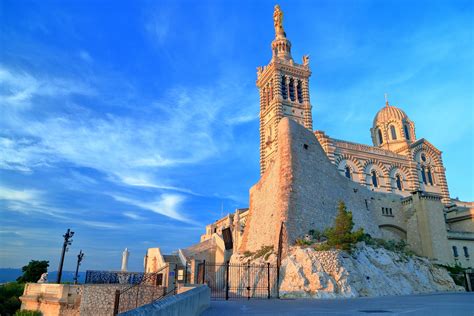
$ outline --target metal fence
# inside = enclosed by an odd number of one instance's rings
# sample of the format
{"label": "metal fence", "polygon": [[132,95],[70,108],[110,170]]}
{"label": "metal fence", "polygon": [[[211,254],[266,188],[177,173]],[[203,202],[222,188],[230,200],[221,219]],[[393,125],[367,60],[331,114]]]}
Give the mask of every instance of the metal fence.
{"label": "metal fence", "polygon": [[211,290],[211,297],[214,299],[238,299],[263,298],[267,299],[274,298],[278,298],[278,280],[279,276],[277,267],[268,263],[264,265],[238,264],[230,264],[229,262],[220,264],[216,263],[209,263],[204,261],[198,265],[198,283],[207,284]]}
{"label": "metal fence", "polygon": [[146,273],[140,281],[141,282],[132,285],[122,290],[116,290],[114,305],[114,315],[128,311],[153,302],[176,293],[176,273],[173,273],[173,279],[168,285],[168,287],[161,286],[160,278],[164,273],[168,273],[171,268],[167,265],[153,273]]}
{"label": "metal fence", "polygon": [[85,283],[88,284],[137,284],[141,282],[145,275],[145,273],[141,272],[133,272],[111,271],[105,271],[87,270],[86,273]]}

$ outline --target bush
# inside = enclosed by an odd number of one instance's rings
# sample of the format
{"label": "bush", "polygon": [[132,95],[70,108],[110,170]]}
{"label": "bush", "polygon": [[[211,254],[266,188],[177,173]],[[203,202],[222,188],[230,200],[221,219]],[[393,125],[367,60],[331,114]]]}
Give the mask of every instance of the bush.
{"label": "bush", "polygon": [[414,252],[408,248],[408,244],[403,240],[398,241],[392,240],[387,240],[376,238],[372,238],[369,234],[365,234],[362,239],[367,245],[369,245],[386,249],[390,251],[409,256],[413,256]]}
{"label": "bush", "polygon": [[24,284],[19,283],[15,282],[10,282],[0,286],[0,315],[14,315],[15,311],[16,311],[21,307],[21,303],[19,297],[23,294],[24,288]]}
{"label": "bush", "polygon": [[300,246],[308,246],[312,244],[313,244],[313,242],[309,240],[307,240],[303,238],[299,238],[295,240],[295,245]]}
{"label": "bush", "polygon": [[336,217],[334,226],[330,228],[326,229],[324,234],[327,238],[327,242],[326,245],[319,245],[316,250],[330,249],[332,248],[344,250],[350,252],[355,244],[363,238],[364,232],[362,228],[352,233],[352,231],[354,224],[352,217],[352,212],[347,211],[345,204],[341,201],[338,207],[338,213]]}

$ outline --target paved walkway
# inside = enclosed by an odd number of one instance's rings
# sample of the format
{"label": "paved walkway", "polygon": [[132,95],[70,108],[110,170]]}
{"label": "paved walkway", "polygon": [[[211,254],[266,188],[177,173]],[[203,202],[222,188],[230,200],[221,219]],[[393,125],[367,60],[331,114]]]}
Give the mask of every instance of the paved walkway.
{"label": "paved walkway", "polygon": [[282,300],[273,299],[271,300],[241,300],[219,301],[211,301],[211,307],[201,315],[206,316],[254,315],[346,315],[425,315],[429,316],[436,315],[454,315],[458,316],[467,315],[474,316],[474,292],[468,293],[463,292],[461,293],[444,293],[404,296],[395,296],[371,298],[341,299],[316,299],[312,300],[306,299]]}

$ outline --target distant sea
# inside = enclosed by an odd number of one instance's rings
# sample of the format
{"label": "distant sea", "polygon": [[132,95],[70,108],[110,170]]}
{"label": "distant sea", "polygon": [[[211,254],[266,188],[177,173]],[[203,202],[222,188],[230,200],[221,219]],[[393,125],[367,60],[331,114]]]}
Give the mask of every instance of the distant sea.
{"label": "distant sea", "polygon": [[[0,268],[0,284],[15,281],[18,277],[22,275],[22,269],[6,268]],[[73,282],[74,276],[75,271],[63,271],[61,282]],[[52,283],[56,281],[57,275],[57,271],[48,272],[48,282]],[[79,278],[78,283],[84,283],[85,279],[85,272],[79,272]]]}

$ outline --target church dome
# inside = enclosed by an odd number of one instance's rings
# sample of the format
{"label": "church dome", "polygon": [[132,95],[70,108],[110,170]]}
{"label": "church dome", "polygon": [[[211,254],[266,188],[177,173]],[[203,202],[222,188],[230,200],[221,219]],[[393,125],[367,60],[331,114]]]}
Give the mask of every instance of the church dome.
{"label": "church dome", "polygon": [[396,150],[403,147],[406,144],[412,143],[415,139],[415,128],[414,123],[410,120],[405,112],[396,106],[390,105],[387,101],[385,106],[376,113],[373,122],[373,126],[371,129],[371,134],[374,146],[378,146],[390,150]]}
{"label": "church dome", "polygon": [[392,121],[405,121],[409,118],[408,117],[404,111],[399,108],[395,106],[390,105],[387,103],[382,109],[378,111],[374,118],[373,123],[373,127],[384,125],[389,122]]}

